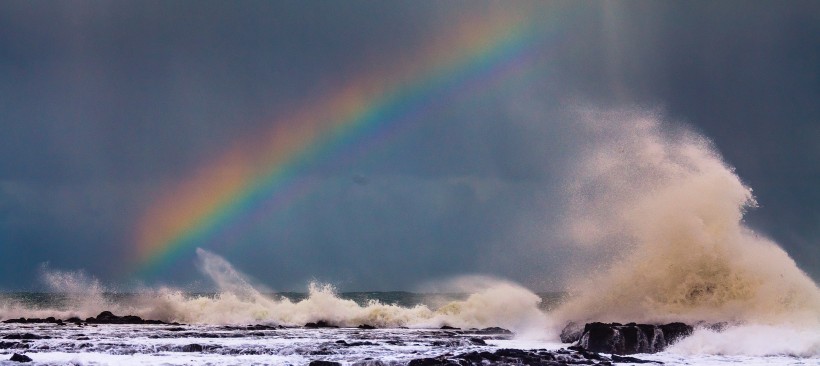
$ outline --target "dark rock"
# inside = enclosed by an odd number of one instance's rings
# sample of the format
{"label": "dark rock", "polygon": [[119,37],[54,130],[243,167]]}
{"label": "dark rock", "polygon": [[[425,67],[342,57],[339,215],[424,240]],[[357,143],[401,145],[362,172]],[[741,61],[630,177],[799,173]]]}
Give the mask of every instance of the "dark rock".
{"label": "dark rock", "polygon": [[[613,360],[597,353],[587,351],[579,348],[578,350],[563,349],[554,351],[538,350],[499,349],[492,353],[486,351],[480,352],[475,351],[457,355],[444,355],[437,357],[412,360],[408,365],[419,366],[442,366],[503,365],[611,365]],[[644,363],[644,360],[629,357],[623,362]]]}
{"label": "dark rock", "polygon": [[351,366],[387,366],[387,364],[382,361],[378,360],[368,359],[358,361],[354,362]]}
{"label": "dark rock", "polygon": [[511,331],[503,328],[497,327],[489,327],[483,329],[477,330],[471,333],[479,334],[494,335],[498,334],[501,335],[511,335],[514,333]]}
{"label": "dark rock", "polygon": [[25,355],[15,353],[11,356],[10,361],[19,362],[29,362],[33,361],[31,358]]}
{"label": "dark rock", "polygon": [[373,346],[378,345],[377,343],[369,342],[370,341],[354,342],[348,342],[344,340],[337,340],[335,343],[341,346],[349,347],[364,346]]}
{"label": "dark rock", "polygon": [[683,323],[676,322],[659,326],[663,333],[667,344],[671,344],[675,343],[681,339],[690,336],[694,331],[693,327]]}
{"label": "dark rock", "polygon": [[247,330],[275,330],[280,329],[276,326],[274,326],[258,324],[257,325],[253,325],[249,326],[246,327]]}
{"label": "dark rock", "polygon": [[613,354],[612,356],[612,360],[613,362],[622,363],[629,363],[633,364],[654,363],[663,364],[663,362],[651,360],[645,360],[627,356],[621,356]]}
{"label": "dark rock", "polygon": [[573,343],[578,341],[583,333],[584,329],[580,324],[573,322],[569,322],[563,329],[560,335],[560,339],[562,343]]}
{"label": "dark rock", "polygon": [[10,342],[0,341],[0,349],[20,348],[27,349],[28,345],[23,343],[17,342]]}
{"label": "dark rock", "polygon": [[445,325],[440,328],[440,329],[445,330],[460,330],[460,328],[453,327],[451,326]]}
{"label": "dark rock", "polygon": [[442,357],[436,358],[425,358],[412,360],[406,365],[411,366],[449,366],[454,365],[458,366],[458,363],[448,360]]}
{"label": "dark rock", "polygon": [[30,340],[47,339],[51,339],[51,337],[49,336],[41,336],[29,333],[19,334],[21,333],[17,333],[13,334],[10,334],[3,337],[3,339],[11,339]]}
{"label": "dark rock", "polygon": [[357,327],[358,329],[369,330],[375,329],[377,328],[371,325],[366,324],[362,324]]}
{"label": "dark rock", "polygon": [[639,353],[653,353],[661,351],[671,344],[683,338],[692,334],[693,328],[683,323],[673,323],[662,325],[639,324],[631,323],[624,325],[617,323],[604,323],[597,322],[586,324],[578,343],[579,347],[588,351],[623,355]]}
{"label": "dark rock", "polygon": [[[158,320],[145,320],[137,316],[132,315],[120,316],[115,315],[109,311],[104,311],[95,317],[90,317],[85,320],[85,323],[94,324],[166,324],[165,322]],[[80,319],[71,318],[65,321],[78,323]]]}
{"label": "dark rock", "polygon": [[338,326],[330,324],[330,323],[324,320],[321,320],[314,323],[312,322],[307,323],[303,326],[306,328],[338,328]]}
{"label": "dark rock", "polygon": [[477,345],[487,345],[487,344],[483,339],[479,338],[470,338],[469,340],[472,344]]}
{"label": "dark rock", "polygon": [[341,366],[341,363],[337,362],[318,360],[314,360],[316,361],[311,361],[308,366]]}
{"label": "dark rock", "polygon": [[203,350],[203,346],[199,344],[189,344],[182,347],[182,352],[202,352]]}
{"label": "dark rock", "polygon": [[8,319],[3,321],[3,323],[26,323],[28,319],[20,317],[22,318],[12,319]]}

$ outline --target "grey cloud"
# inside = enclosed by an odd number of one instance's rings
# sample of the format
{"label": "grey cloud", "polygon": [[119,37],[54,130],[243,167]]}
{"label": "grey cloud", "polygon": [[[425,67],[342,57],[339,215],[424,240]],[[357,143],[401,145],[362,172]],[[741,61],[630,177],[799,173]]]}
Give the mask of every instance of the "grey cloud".
{"label": "grey cloud", "polygon": [[[433,278],[462,273],[499,274],[535,287],[549,288],[569,254],[554,234],[560,221],[562,179],[586,137],[565,112],[576,102],[604,106],[636,105],[659,109],[677,123],[689,125],[714,141],[725,158],[754,189],[762,207],[748,213],[749,224],[779,242],[814,279],[820,277],[818,206],[820,91],[820,11],[816,2],[668,2],[639,1],[594,3],[558,2],[514,2],[504,6],[527,6],[535,19],[546,19],[559,5],[573,7],[564,19],[540,25],[537,77],[511,90],[490,91],[482,98],[414,122],[414,128],[391,139],[388,147],[357,156],[351,162],[321,161],[304,169],[306,176],[324,181],[309,198],[270,216],[271,225],[251,225],[232,242],[212,243],[214,250],[275,289],[297,289],[312,277],[337,282],[350,289],[403,289]],[[134,224],[162,189],[218,155],[230,144],[266,129],[286,112],[302,106],[374,67],[405,59],[449,30],[458,14],[471,11],[478,15],[497,5],[491,2],[245,2],[70,2],[58,3],[11,1],[0,4],[0,271],[0,289],[31,285],[38,263],[49,260],[55,268],[82,268],[108,282],[129,282],[117,273],[133,243]],[[191,251],[162,281],[185,285],[198,280]]]}

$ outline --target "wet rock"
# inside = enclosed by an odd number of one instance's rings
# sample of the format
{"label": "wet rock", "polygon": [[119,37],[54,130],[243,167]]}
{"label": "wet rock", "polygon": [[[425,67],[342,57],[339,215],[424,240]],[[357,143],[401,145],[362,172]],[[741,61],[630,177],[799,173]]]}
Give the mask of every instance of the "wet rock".
{"label": "wet rock", "polygon": [[257,324],[255,325],[250,325],[245,328],[245,329],[250,330],[276,330],[280,328],[276,326]]}
{"label": "wet rock", "polygon": [[33,361],[31,358],[25,355],[14,353],[9,360],[11,361],[18,362],[29,362]]}
{"label": "wet rock", "polygon": [[37,324],[50,323],[54,324],[58,324],[62,323],[62,320],[52,317],[44,318],[46,319],[40,318],[26,318],[20,317],[22,318],[10,319],[3,321],[3,323],[18,323]]}
{"label": "wet rock", "polygon": [[475,345],[487,345],[487,344],[484,340],[480,338],[475,337],[469,339],[470,342]]}
{"label": "wet rock", "polygon": [[308,366],[341,366],[341,363],[337,362],[318,360],[314,360],[316,361],[311,361]]}
{"label": "wet rock", "polygon": [[672,344],[678,341],[683,338],[690,336],[694,331],[693,327],[683,323],[675,322],[676,323],[671,323],[660,326],[666,340],[667,344]]}
{"label": "wet rock", "polygon": [[440,328],[440,329],[445,330],[460,330],[460,328],[453,327],[451,326],[445,325]]}
{"label": "wet rock", "polygon": [[183,346],[181,350],[183,352],[202,352],[203,350],[203,346],[199,344],[190,344]]}
{"label": "wet rock", "polygon": [[23,343],[17,342],[8,342],[0,341],[0,349],[20,348],[27,349],[28,345]]}
{"label": "wet rock", "polygon": [[489,327],[483,329],[477,330],[471,333],[479,334],[494,335],[511,335],[515,334],[511,331],[503,328],[497,327]]}
{"label": "wet rock", "polygon": [[[453,356],[449,355],[444,355],[432,358],[423,358],[410,361],[407,365],[416,366],[448,366],[508,365],[611,365],[613,360],[597,353],[587,351],[582,349],[576,350],[563,349],[554,351],[536,350],[499,349],[492,353],[485,351],[480,352],[474,351]],[[622,362],[643,363],[646,361],[635,358],[629,357]]]}
{"label": "wet rock", "polygon": [[377,343],[369,342],[370,341],[352,342],[348,342],[344,340],[337,340],[335,343],[341,346],[349,347],[364,346],[373,346],[378,345]]}
{"label": "wet rock", "polygon": [[562,343],[573,343],[578,341],[583,333],[584,327],[579,324],[575,322],[569,322],[562,330],[560,334],[560,339]]}
{"label": "wet rock", "polygon": [[652,363],[663,364],[663,362],[658,361],[638,359],[638,358],[626,356],[621,356],[614,354],[613,353],[612,358],[611,358],[613,362],[620,363],[640,364],[647,363]]}
{"label": "wet rock", "polygon": [[671,344],[683,338],[692,334],[693,328],[683,323],[673,323],[662,325],[641,324],[631,323],[625,325],[618,323],[606,323],[594,322],[585,325],[581,336],[577,343],[579,347],[588,351],[615,354],[655,353],[661,351]]}
{"label": "wet rock", "polygon": [[[109,311],[104,311],[95,317],[90,317],[85,320],[85,323],[94,324],[166,324],[165,322],[158,320],[145,320],[137,316],[131,315],[121,316],[117,316]],[[66,321],[71,323],[73,318]]]}
{"label": "wet rock", "polygon": [[371,325],[366,324],[362,324],[357,327],[358,329],[369,330],[375,329],[377,328]]}
{"label": "wet rock", "polygon": [[22,318],[10,319],[4,320],[3,323],[27,323],[27,320],[28,319],[20,317]]}
{"label": "wet rock", "polygon": [[307,328],[338,328],[338,326],[330,324],[330,323],[324,320],[319,320],[321,321],[305,323],[304,327]]}
{"label": "wet rock", "polygon": [[411,360],[408,364],[408,366],[456,366],[460,365],[458,363],[448,360],[442,357],[437,358],[426,358]]}
{"label": "wet rock", "polygon": [[30,340],[47,339],[51,339],[51,337],[49,336],[41,336],[29,333],[25,333],[21,334],[20,333],[16,333],[14,334],[10,334],[3,337],[3,339],[11,339]]}
{"label": "wet rock", "polygon": [[387,366],[387,364],[379,360],[365,359],[366,360],[362,360],[354,362],[351,366]]}

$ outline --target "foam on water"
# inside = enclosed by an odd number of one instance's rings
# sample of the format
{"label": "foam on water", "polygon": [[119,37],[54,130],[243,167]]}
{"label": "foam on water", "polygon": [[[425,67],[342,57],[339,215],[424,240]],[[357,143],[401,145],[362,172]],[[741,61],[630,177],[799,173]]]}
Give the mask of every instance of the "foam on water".
{"label": "foam on water", "polygon": [[820,358],[820,328],[800,328],[766,325],[740,325],[719,332],[705,328],[696,329],[693,335],[682,340],[671,347],[669,352],[691,355],[725,355],[736,356],[740,355],[753,356],[762,356],[777,355]]}

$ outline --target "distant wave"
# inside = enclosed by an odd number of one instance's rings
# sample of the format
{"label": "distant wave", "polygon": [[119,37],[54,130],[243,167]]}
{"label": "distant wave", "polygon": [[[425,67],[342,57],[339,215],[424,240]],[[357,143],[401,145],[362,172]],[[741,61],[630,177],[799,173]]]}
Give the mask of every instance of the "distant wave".
{"label": "distant wave", "polygon": [[221,257],[205,250],[198,249],[200,268],[219,288],[219,292],[212,295],[194,295],[170,288],[150,289],[116,302],[103,295],[104,288],[98,282],[79,272],[48,271],[45,277],[55,291],[67,291],[68,298],[58,306],[37,307],[17,301],[7,300],[0,305],[0,319],[51,316],[65,318],[76,316],[83,318],[95,315],[104,310],[171,322],[213,324],[240,324],[269,323],[288,326],[298,326],[322,320],[338,326],[353,327],[364,324],[379,327],[402,327],[425,328],[447,326],[466,328],[478,328],[498,326],[521,332],[531,329],[545,329],[546,315],[538,308],[541,298],[527,289],[510,282],[485,278],[480,281],[462,281],[471,291],[465,300],[438,301],[441,305],[434,308],[421,304],[407,307],[371,300],[364,304],[338,296],[332,286],[313,283],[309,285],[308,296],[300,301],[274,295],[265,294],[250,284],[247,278]]}

